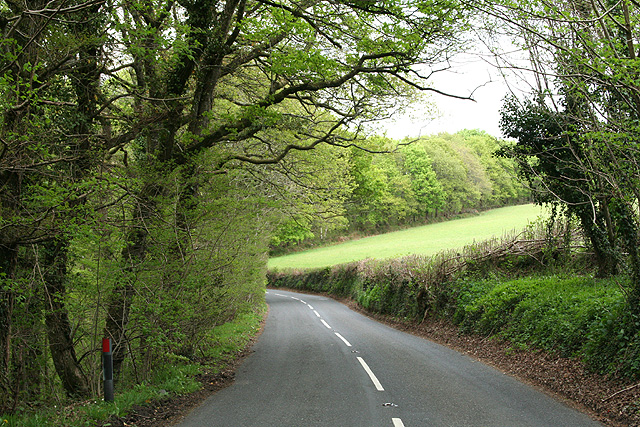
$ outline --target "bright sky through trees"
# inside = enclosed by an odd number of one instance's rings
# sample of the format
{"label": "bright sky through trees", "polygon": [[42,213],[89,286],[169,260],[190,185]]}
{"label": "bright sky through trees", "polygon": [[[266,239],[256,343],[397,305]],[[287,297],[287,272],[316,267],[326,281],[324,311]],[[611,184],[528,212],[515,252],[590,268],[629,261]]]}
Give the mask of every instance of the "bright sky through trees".
{"label": "bright sky through trees", "polygon": [[433,79],[438,82],[436,86],[445,88],[466,95],[478,86],[482,85],[474,94],[476,102],[445,97],[438,95],[433,95],[431,99],[438,111],[432,112],[422,106],[417,105],[410,111],[384,123],[384,129],[389,137],[396,139],[435,134],[442,132],[454,133],[464,129],[479,129],[497,137],[501,136],[499,125],[499,111],[502,101],[508,90],[498,73],[488,65],[477,60],[456,67],[456,71],[447,72]]}
{"label": "bright sky through trees", "polygon": [[[434,105],[428,107],[420,100],[406,112],[398,114],[391,120],[384,121],[381,129],[391,138],[398,139],[444,133],[455,133],[463,129],[482,130],[495,137],[503,137],[499,127],[500,113],[504,98],[511,93],[530,92],[532,78],[526,76],[526,64],[528,53],[519,49],[506,40],[502,40],[498,49],[503,57],[497,58],[484,47],[478,46],[478,51],[458,55],[452,60],[450,70],[434,73],[431,78],[433,86],[453,95],[466,96],[473,94],[474,101],[457,99],[435,94],[426,99]],[[519,71],[507,68],[513,64],[518,64]]]}

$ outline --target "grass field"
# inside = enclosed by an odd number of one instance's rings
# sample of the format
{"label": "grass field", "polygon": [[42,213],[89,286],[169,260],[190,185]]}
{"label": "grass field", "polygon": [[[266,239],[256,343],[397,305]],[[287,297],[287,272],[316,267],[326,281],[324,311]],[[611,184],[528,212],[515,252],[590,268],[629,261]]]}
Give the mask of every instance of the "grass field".
{"label": "grass field", "polygon": [[395,258],[413,254],[432,255],[443,250],[460,248],[476,241],[481,241],[523,229],[528,223],[534,220],[544,212],[542,208],[530,204],[496,209],[484,212],[477,216],[443,222],[365,238],[270,259],[268,264],[270,269],[307,268],[317,268],[370,258],[378,259]]}

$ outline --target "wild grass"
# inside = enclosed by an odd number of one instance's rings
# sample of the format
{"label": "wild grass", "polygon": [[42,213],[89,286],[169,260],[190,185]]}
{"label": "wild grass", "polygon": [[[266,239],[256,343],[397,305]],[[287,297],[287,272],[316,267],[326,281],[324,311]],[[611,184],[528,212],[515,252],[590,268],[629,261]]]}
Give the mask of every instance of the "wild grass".
{"label": "wild grass", "polygon": [[409,255],[421,255],[430,256],[446,250],[455,250],[473,243],[499,237],[512,232],[522,230],[530,223],[546,213],[541,207],[530,204],[501,208],[487,211],[473,217],[453,220],[365,238],[339,244],[273,258],[269,260],[269,269],[307,269],[324,267],[367,259],[384,259],[397,258]]}

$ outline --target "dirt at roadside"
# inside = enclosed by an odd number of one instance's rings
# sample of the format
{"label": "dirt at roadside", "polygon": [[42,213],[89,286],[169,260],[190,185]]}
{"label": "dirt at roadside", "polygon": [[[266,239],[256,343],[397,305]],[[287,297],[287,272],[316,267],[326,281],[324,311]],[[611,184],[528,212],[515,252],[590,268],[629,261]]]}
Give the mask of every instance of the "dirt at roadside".
{"label": "dirt at roadside", "polygon": [[[509,343],[479,336],[460,334],[456,327],[442,321],[424,322],[420,325],[405,324],[383,316],[372,315],[362,311],[353,301],[341,301],[351,308],[377,320],[396,328],[425,338],[467,354],[472,357],[494,367],[562,400],[568,405],[588,413],[604,424],[610,426],[640,426],[640,383],[634,384],[626,383],[588,372],[579,361],[559,357],[544,351],[521,350],[513,348]],[[203,389],[189,395],[168,398],[149,406],[135,408],[133,412],[125,417],[107,420],[111,426],[134,426],[139,427],[168,426],[178,422],[187,413],[219,390],[232,384],[235,376],[235,369],[252,350],[248,349],[232,362],[228,369],[217,374],[203,374],[198,379],[203,385]]]}

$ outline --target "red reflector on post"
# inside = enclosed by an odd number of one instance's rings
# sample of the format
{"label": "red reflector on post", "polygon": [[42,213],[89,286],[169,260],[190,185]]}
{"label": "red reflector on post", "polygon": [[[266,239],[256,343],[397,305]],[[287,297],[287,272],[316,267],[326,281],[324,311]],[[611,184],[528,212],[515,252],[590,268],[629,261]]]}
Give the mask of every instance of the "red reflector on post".
{"label": "red reflector on post", "polygon": [[109,338],[104,338],[102,341],[102,351],[105,353],[111,352],[111,343]]}

